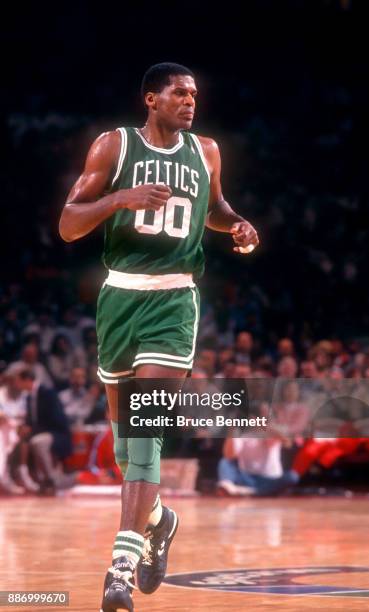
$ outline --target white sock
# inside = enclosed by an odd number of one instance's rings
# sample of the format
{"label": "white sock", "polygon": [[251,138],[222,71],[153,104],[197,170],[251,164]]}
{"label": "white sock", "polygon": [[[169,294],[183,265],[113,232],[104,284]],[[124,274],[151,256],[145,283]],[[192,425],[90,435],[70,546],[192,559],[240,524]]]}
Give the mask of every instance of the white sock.
{"label": "white sock", "polygon": [[112,558],[114,564],[114,560],[120,557],[125,556],[132,560],[135,566],[136,566],[141,556],[144,544],[144,537],[136,532],[129,530],[131,531],[119,531],[117,534],[114,545]]}

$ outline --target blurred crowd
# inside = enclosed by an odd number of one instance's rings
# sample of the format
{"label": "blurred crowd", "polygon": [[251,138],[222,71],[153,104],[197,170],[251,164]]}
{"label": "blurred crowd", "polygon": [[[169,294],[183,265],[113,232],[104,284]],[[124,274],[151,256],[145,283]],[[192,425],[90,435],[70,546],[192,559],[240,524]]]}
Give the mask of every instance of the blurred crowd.
{"label": "blurred crowd", "polygon": [[[303,347],[288,337],[277,338],[274,343],[268,344],[247,329],[237,331],[236,319],[222,331],[217,327],[213,306],[205,301],[198,340],[198,348],[193,371],[194,379],[212,378],[221,384],[222,380],[243,379],[250,385],[251,409],[257,414],[273,412],[266,437],[256,438],[226,431],[223,436],[232,435],[227,441],[194,431],[193,440],[186,440],[173,451],[169,445],[166,456],[198,457],[200,466],[199,489],[213,489],[218,476],[218,492],[229,495],[276,494],[297,483],[315,462],[327,468],[345,456],[368,450],[366,435],[369,415],[369,344],[364,340],[343,341],[336,338],[307,342]],[[35,312],[22,300],[23,288],[12,283],[9,292],[2,295],[7,308],[1,322],[0,425],[0,487],[3,492],[48,494],[76,484],[120,483],[120,474],[114,462],[104,386],[97,379],[97,343],[93,316],[80,304],[61,309],[45,307]],[[251,387],[258,380],[268,388],[267,380],[288,381],[273,399],[260,393],[260,387]],[[335,397],[334,393],[347,396],[344,406],[334,403],[327,408],[327,401]],[[282,454],[283,449],[289,449],[289,469],[285,470]],[[357,398],[359,403],[347,406],[348,396]],[[316,418],[316,411],[324,405],[326,410]],[[86,448],[79,458],[81,441]]]}

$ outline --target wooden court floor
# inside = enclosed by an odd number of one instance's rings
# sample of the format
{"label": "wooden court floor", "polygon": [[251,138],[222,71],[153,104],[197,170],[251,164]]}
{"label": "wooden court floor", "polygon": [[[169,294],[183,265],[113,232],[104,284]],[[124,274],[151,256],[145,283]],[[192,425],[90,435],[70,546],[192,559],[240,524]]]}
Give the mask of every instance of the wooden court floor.
{"label": "wooden court floor", "polygon": [[[172,547],[168,575],[176,574],[217,571],[212,575],[192,577],[187,586],[164,585],[152,596],[135,593],[135,612],[177,611],[184,612],[262,611],[275,610],[297,611],[328,610],[369,610],[369,500],[365,499],[320,498],[240,499],[176,499],[166,500],[180,515],[180,527]],[[66,590],[70,592],[69,608],[58,607],[38,608],[44,610],[99,611],[103,579],[108,565],[119,516],[119,498],[79,498],[63,497],[42,499],[30,497],[24,499],[0,498],[0,590]],[[274,594],[270,590],[279,585],[291,585],[291,568],[293,584],[298,584],[297,591],[307,586],[316,589],[317,585],[344,589],[342,594]],[[258,592],[229,592],[213,588],[239,588],[240,583],[242,588],[258,588]],[[0,608],[6,610],[37,610],[37,607],[12,607]]]}

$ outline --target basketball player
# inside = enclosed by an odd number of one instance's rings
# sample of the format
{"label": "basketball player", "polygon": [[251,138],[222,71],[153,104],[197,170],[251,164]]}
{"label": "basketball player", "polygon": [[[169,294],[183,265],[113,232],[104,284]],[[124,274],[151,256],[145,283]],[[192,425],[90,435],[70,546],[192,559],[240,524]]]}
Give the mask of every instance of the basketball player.
{"label": "basketball player", "polygon": [[141,128],[126,127],[102,134],[93,144],[88,154],[84,171],[71,190],[60,219],[60,235],[67,242],[84,237],[105,221],[105,239],[103,261],[109,272],[99,295],[97,309],[97,327],[99,351],[98,375],[105,384],[114,439],[115,457],[124,474],[120,528],[113,549],[113,561],[105,579],[102,612],[112,612],[118,609],[133,611],[132,593],[134,573],[137,569],[138,588],[146,594],[157,590],[165,575],[169,547],[179,522],[174,511],[162,506],[159,495],[161,438],[131,438],[124,440],[118,436],[118,382],[127,377],[162,379],[184,379],[192,367],[199,314],[199,295],[193,280],[203,273],[203,254],[201,243],[204,227],[232,234],[235,252],[249,252],[258,245],[258,236],[251,224],[235,213],[223,198],[220,180],[221,161],[217,144],[211,139],[189,133],[194,115],[197,92],[194,74],[187,68],[178,64],[162,63],[151,67],[143,77],[142,95],[148,114],[146,124]]}

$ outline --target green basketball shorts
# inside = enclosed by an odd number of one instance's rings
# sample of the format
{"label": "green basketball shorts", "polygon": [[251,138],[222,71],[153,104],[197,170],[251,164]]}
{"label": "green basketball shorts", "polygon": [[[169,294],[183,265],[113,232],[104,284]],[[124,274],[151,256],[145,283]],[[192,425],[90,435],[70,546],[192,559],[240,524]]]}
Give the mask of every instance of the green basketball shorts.
{"label": "green basketball shorts", "polygon": [[192,369],[199,318],[199,291],[192,281],[191,275],[183,274],[176,274],[156,276],[127,274],[111,271],[98,296],[96,321],[98,342],[98,377],[105,383],[118,383],[119,378],[131,375],[136,367],[143,364],[155,364],[177,368]]}

